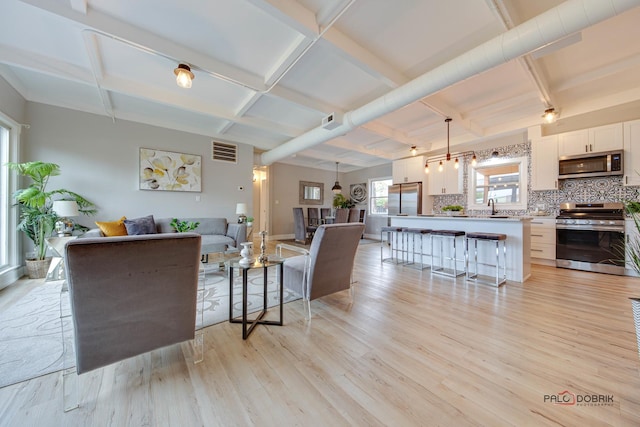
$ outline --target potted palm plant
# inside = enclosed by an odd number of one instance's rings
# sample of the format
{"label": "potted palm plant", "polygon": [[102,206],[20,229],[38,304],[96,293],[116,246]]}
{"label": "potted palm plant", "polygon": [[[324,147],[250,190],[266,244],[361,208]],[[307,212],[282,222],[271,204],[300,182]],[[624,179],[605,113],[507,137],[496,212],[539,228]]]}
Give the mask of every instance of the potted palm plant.
{"label": "potted palm plant", "polygon": [[[640,240],[632,235],[625,244],[625,251],[626,257],[630,262],[631,267],[640,275]],[[625,201],[625,211],[632,217],[636,229],[640,236],[640,202],[634,201]],[[640,353],[640,298],[631,298],[638,347],[639,355]]]}
{"label": "potted palm plant", "polygon": [[76,193],[65,189],[47,191],[47,185],[50,177],[60,175],[60,168],[58,164],[35,161],[23,163],[7,163],[8,167],[23,176],[29,177],[32,182],[28,187],[16,191],[13,196],[16,203],[20,208],[20,221],[17,229],[24,232],[34,244],[34,254],[33,259],[26,259],[27,268],[30,278],[41,278],[45,276],[50,260],[46,258],[47,249],[46,240],[53,232],[58,216],[52,209],[54,198],[72,200],[77,203],[79,212],[86,214],[95,214],[96,210],[93,203]]}

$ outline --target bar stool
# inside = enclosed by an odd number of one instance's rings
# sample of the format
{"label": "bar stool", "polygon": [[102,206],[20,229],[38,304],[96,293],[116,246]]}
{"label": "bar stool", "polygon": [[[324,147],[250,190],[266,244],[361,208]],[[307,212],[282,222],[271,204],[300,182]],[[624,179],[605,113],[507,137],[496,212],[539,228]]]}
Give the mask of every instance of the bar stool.
{"label": "bar stool", "polygon": [[[465,231],[453,230],[431,230],[431,273],[443,275],[451,277],[456,277],[465,274],[465,269],[458,270],[457,265],[458,262],[465,263],[465,259],[457,259],[457,248],[456,241],[458,237],[465,237]],[[450,245],[452,256],[448,257],[444,257],[444,242],[447,241],[452,245]],[[440,256],[436,257],[434,250],[434,238],[439,238],[440,242]],[[453,269],[447,269],[446,270],[444,260],[453,260]],[[435,258],[439,258],[439,265],[435,266],[434,262]]]}
{"label": "bar stool", "polygon": [[[506,282],[506,241],[507,237],[505,234],[477,232],[471,232],[466,234],[465,256],[466,262],[467,280],[473,280],[477,283],[483,283],[495,285],[497,287]],[[487,263],[478,263],[478,241],[495,242],[495,249],[496,261],[495,265]],[[481,279],[478,273],[478,265],[482,265],[495,267],[495,281],[490,281]],[[469,255],[469,242],[474,241],[474,273],[472,274],[470,270]],[[502,242],[503,262],[503,272],[502,279],[500,279],[500,242]]]}
{"label": "bar stool", "polygon": [[[380,240],[381,244],[381,262],[386,263],[392,263],[399,264],[398,253],[404,253],[403,240],[403,228],[395,226],[385,226],[381,228],[381,236]],[[384,238],[383,240],[384,233],[388,233],[388,242],[390,246],[389,251],[389,257],[384,259]]]}
{"label": "bar stool", "polygon": [[[414,258],[418,255],[420,260],[420,265],[419,269],[422,270],[431,266],[429,265],[425,265],[423,258],[425,256],[431,257],[431,253],[428,254],[424,253],[423,242],[423,237],[426,235],[430,237],[431,229],[411,228],[407,228],[402,231],[406,237],[406,241],[405,252],[407,256],[407,262],[403,265],[411,266],[414,268],[418,268]],[[416,251],[416,238],[418,238],[420,244],[419,251]],[[409,262],[409,254],[412,258],[413,261]],[[408,243],[411,238],[411,245]]]}

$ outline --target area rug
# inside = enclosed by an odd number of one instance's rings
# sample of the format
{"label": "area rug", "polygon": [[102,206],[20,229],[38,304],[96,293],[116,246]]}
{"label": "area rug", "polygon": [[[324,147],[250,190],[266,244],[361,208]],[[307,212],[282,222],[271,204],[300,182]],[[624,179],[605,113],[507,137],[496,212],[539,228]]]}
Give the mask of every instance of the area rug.
{"label": "area rug", "polygon": [[[20,299],[8,309],[0,314],[0,388],[57,371],[62,370],[62,336],[60,318],[60,291],[63,281],[43,282],[43,283]],[[229,320],[229,282],[226,272],[208,268],[205,278],[203,327]],[[248,306],[250,313],[260,309],[262,302],[262,269],[250,270],[248,285]],[[275,276],[276,268],[270,268],[267,280],[268,288],[268,305],[272,307],[278,304],[279,293]],[[242,303],[242,282],[240,277],[234,277],[234,316],[241,315]],[[301,298],[297,294],[284,290],[284,303]]]}
{"label": "area rug", "polygon": [[60,312],[60,292],[62,281],[46,282],[31,291],[6,310],[0,314],[0,387],[2,387],[59,370],[62,366],[62,350]]}
{"label": "area rug", "polygon": [[[226,271],[207,271],[205,280],[204,303],[204,318],[203,323],[205,327],[228,320],[229,314],[229,281]],[[263,280],[262,269],[251,269],[248,275],[248,295],[247,304],[249,313],[262,309],[263,299]],[[271,267],[268,272],[267,281],[267,295],[268,307],[273,307],[279,303],[278,283],[275,276],[277,268]],[[233,292],[234,307],[233,312],[234,317],[242,315],[242,282],[241,277],[234,277]],[[283,299],[284,303],[300,299],[300,295],[285,289]]]}

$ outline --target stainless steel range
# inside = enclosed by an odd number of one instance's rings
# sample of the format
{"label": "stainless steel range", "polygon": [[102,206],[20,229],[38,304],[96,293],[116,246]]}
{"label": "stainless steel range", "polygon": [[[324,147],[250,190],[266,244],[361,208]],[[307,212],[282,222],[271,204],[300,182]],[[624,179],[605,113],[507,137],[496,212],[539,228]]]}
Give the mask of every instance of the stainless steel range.
{"label": "stainless steel range", "polygon": [[620,203],[563,203],[560,207],[560,213],[556,218],[556,263],[557,267],[592,271],[620,275],[624,275],[624,205]]}

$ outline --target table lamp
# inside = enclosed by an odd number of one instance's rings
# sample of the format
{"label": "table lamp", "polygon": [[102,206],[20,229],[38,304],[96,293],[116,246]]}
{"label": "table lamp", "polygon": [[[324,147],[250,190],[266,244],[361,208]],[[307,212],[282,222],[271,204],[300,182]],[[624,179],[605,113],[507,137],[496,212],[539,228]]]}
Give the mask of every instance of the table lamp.
{"label": "table lamp", "polygon": [[78,206],[76,201],[68,200],[59,200],[53,202],[52,209],[57,215],[59,217],[55,224],[55,228],[56,232],[59,237],[68,236],[72,235],[74,224],[70,217],[78,216],[79,214]]}
{"label": "table lamp", "polygon": [[238,221],[238,223],[244,223],[246,220],[246,214],[248,213],[247,208],[247,204],[245,203],[237,203],[236,208],[236,212],[239,216]]}

